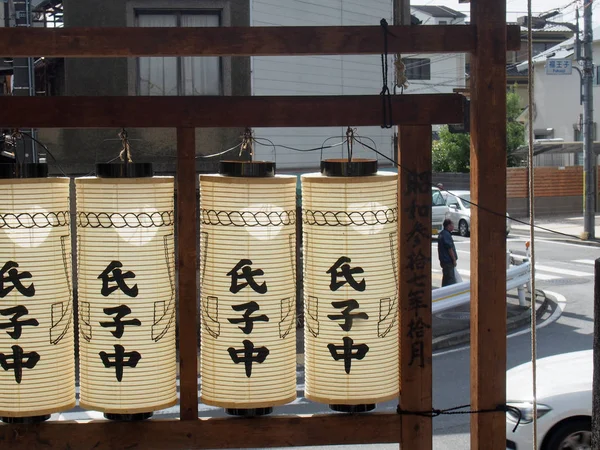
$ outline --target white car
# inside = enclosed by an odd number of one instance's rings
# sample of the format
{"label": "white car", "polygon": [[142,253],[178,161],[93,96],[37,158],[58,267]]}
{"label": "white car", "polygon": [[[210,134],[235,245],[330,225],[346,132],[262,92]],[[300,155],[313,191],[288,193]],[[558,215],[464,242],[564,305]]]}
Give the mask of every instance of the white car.
{"label": "white car", "polygon": [[[471,209],[471,196],[469,191],[455,190],[457,191],[445,192],[443,193],[448,207],[448,211],[446,214],[446,218],[450,219],[455,225],[455,231],[459,233],[461,236],[466,237],[470,235]],[[506,235],[508,236],[511,230],[511,220],[507,212],[506,217]]]}
{"label": "white car", "polygon": [[436,187],[432,187],[432,234],[437,235],[441,231],[443,227],[443,223],[449,210],[441,191]]}
{"label": "white car", "polygon": [[[587,350],[542,358],[537,361],[537,410],[538,450],[591,450],[592,383],[593,369],[593,350]],[[513,433],[517,420],[516,412],[507,412],[506,431],[507,440],[506,445],[507,450],[532,450],[532,420],[533,416],[532,397],[532,364],[528,362],[507,371],[507,404],[520,409],[522,417],[520,424]]]}

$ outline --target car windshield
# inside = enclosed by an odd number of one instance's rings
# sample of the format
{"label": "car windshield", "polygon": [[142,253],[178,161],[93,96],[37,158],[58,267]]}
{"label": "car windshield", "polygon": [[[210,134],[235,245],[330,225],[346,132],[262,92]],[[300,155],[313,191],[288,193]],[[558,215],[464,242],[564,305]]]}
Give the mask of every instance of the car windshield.
{"label": "car windshield", "polygon": [[470,200],[471,202],[471,198],[470,194],[462,194],[464,195],[460,195],[460,197],[462,201],[463,206],[468,209],[470,209],[471,205]]}

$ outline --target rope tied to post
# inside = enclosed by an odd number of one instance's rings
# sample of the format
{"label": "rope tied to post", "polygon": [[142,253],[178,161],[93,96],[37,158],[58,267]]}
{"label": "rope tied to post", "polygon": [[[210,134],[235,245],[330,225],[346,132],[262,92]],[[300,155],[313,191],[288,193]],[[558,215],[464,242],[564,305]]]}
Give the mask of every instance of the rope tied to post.
{"label": "rope tied to post", "polygon": [[124,162],[128,163],[132,163],[131,152],[130,145],[128,139],[128,134],[124,127],[118,134],[118,136],[121,140],[122,144],[122,149],[119,155],[119,159]]}
{"label": "rope tied to post", "polygon": [[381,56],[383,85],[380,94],[382,101],[383,120],[382,123],[381,128],[392,128],[393,124],[392,115],[392,104],[391,93],[388,84],[388,36],[392,34],[389,30],[387,21],[385,19],[381,19],[380,23],[383,31],[384,41],[384,51]]}
{"label": "rope tied to post", "polygon": [[442,415],[455,415],[491,413],[504,412],[511,412],[515,414],[518,419],[513,430],[514,433],[520,424],[522,418],[521,411],[516,407],[504,404],[502,405],[497,405],[496,408],[475,410],[464,410],[470,408],[470,404],[444,409],[433,409],[426,411],[411,411],[402,409],[400,405],[397,408],[397,414],[402,415],[408,415],[433,418]]}

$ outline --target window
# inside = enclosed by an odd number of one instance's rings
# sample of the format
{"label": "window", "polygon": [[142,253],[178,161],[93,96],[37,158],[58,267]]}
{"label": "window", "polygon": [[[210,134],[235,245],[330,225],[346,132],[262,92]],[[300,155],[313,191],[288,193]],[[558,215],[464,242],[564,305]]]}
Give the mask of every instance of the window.
{"label": "window", "polygon": [[431,76],[430,59],[426,58],[403,58],[402,60],[405,65],[406,71],[406,76],[408,80],[430,80]]}
{"label": "window", "polygon": [[448,22],[445,20],[441,20],[437,23],[440,25],[446,25]]}
{"label": "window", "polygon": [[446,203],[440,191],[438,190],[432,190],[432,205],[435,206],[444,206],[447,204]]}
{"label": "window", "polygon": [[[166,95],[176,96],[183,95],[218,95],[222,94],[221,71],[221,57],[140,57],[138,61],[138,84],[137,89],[139,95],[161,96]],[[215,12],[181,12],[150,11],[137,13],[137,26],[142,27],[215,27],[220,26],[220,14]]]}

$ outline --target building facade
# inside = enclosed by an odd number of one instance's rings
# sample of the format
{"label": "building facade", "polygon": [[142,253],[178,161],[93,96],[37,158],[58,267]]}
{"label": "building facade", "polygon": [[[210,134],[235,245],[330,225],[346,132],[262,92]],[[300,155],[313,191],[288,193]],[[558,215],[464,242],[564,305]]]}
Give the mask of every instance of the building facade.
{"label": "building facade", "polygon": [[[581,103],[581,79],[578,64],[575,57],[575,43],[573,37],[537,55],[533,60],[534,83],[533,126],[536,158],[535,165],[540,166],[570,166],[583,164],[583,148],[582,121],[583,107]],[[594,39],[593,50],[595,71],[593,99],[594,111],[600,111],[600,79],[598,69],[600,62],[600,39]],[[568,60],[573,69],[567,74],[551,74],[547,67],[563,60]],[[593,140],[597,140],[597,129],[598,117],[595,113],[594,121]],[[528,112],[523,112],[522,121],[528,124]],[[517,67],[522,70],[527,70],[527,63],[523,62]],[[594,36],[598,36],[600,29],[594,29]],[[598,150],[600,143],[595,143],[594,148]]]}
{"label": "building facade", "polygon": [[[66,59],[61,62],[65,73],[55,81],[64,85],[62,94],[72,96],[201,95],[250,95],[250,60],[246,57],[170,57],[156,58],[106,58]],[[145,26],[158,27],[247,26],[249,22],[249,2],[228,0],[88,0],[64,0],[64,27],[106,27]],[[61,166],[68,174],[85,174],[93,171],[95,163],[112,161],[121,151],[122,145],[118,135],[121,129],[63,130],[47,130],[39,130],[39,139],[48,145]],[[175,167],[176,129],[126,129],[134,162],[154,162],[156,172],[172,173]],[[216,160],[200,157],[217,153],[239,144],[243,129],[224,129],[200,128],[196,130],[197,146],[197,171],[212,171],[216,170]]]}
{"label": "building facade", "polygon": [[[376,55],[346,56],[330,55],[324,56],[252,57],[252,95],[379,95],[382,87],[381,57]],[[294,0],[252,0],[251,5],[251,26],[306,26],[379,25],[382,17],[392,24],[392,2],[388,0],[370,0],[366,2],[343,0],[331,0],[316,2],[309,2]],[[347,146],[339,144],[345,140],[346,128],[259,128],[255,130],[259,145],[255,147],[256,159],[276,160],[278,170],[291,172],[318,169],[321,159],[347,157]],[[355,131],[368,145],[374,147],[392,160],[395,156],[393,130],[379,127],[363,127]],[[373,151],[356,143],[353,148],[354,157],[377,158]],[[381,166],[392,165],[390,161],[379,157]],[[394,60],[390,55],[389,64],[391,69]],[[334,148],[319,149],[333,144]],[[390,83],[394,76],[390,69]]]}

